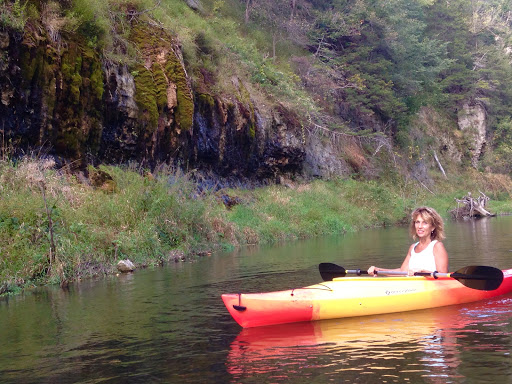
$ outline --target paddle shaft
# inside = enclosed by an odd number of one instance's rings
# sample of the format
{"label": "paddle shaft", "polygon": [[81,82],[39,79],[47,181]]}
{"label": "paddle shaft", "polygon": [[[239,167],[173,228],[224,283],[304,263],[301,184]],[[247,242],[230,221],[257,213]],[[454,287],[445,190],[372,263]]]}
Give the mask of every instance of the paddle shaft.
{"label": "paddle shaft", "polygon": [[[436,279],[440,277],[445,277],[457,279],[480,280],[486,280],[490,278],[494,278],[487,275],[479,275],[473,274],[471,275],[463,274],[455,272],[451,273],[440,273],[435,271],[433,272],[414,272],[413,276],[428,276],[436,278]],[[400,275],[407,276],[409,272],[401,271],[384,270],[380,270],[375,273],[376,275],[380,274],[391,275]],[[368,274],[368,272],[360,271],[359,274]],[[350,270],[347,270],[347,273],[350,273]],[[359,270],[355,270],[356,272]]]}
{"label": "paddle shaft", "polygon": [[[435,278],[440,277],[451,277],[451,273],[441,273],[437,272],[415,272],[413,276],[430,276]],[[384,270],[376,270],[375,275],[383,274],[386,275],[395,275],[406,276],[410,274],[406,271]],[[353,270],[345,270],[345,274],[354,274],[358,276],[364,275],[368,275],[367,271],[359,269]],[[486,276],[482,278],[487,278]]]}
{"label": "paddle shaft", "polygon": [[[430,276],[435,278],[444,277],[452,278],[457,280],[462,284],[470,288],[482,290],[493,290],[498,288],[501,284],[504,277],[502,271],[497,268],[485,266],[468,266],[451,273],[427,272],[415,272],[413,276]],[[347,270],[342,267],[332,263],[320,263],[319,268],[320,274],[324,280],[332,280],[335,278],[343,277],[347,274],[364,275],[368,275],[367,271],[359,269],[351,270]],[[405,271],[389,270],[378,270],[376,274],[407,276],[409,273]]]}
{"label": "paddle shaft", "polygon": [[[451,277],[451,273],[440,273],[436,271],[432,272],[415,272],[414,271],[413,276],[430,276],[435,278],[442,277]],[[388,275],[394,275],[407,276],[410,274],[406,271],[405,271],[383,270],[377,270],[379,271],[375,271],[375,275],[383,274]],[[368,272],[365,273],[368,274]]]}

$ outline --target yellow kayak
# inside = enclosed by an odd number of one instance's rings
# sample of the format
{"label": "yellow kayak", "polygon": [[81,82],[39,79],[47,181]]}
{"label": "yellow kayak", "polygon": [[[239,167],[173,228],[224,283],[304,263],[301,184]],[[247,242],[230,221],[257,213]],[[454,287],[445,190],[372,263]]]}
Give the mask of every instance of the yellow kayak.
{"label": "yellow kayak", "polygon": [[222,299],[230,314],[239,325],[245,328],[278,324],[382,314],[432,308],[478,301],[501,295],[512,291],[512,269],[502,271],[503,279],[498,282],[497,288],[490,290],[469,287],[457,279],[450,277],[416,276],[370,277],[342,277],[305,287],[282,291],[259,293],[241,293],[223,294]]}

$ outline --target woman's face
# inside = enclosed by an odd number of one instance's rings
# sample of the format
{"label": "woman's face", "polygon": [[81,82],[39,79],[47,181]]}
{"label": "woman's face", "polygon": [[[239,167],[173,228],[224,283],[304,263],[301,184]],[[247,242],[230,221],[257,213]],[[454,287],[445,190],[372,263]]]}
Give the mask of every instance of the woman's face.
{"label": "woman's face", "polygon": [[416,232],[416,234],[420,239],[431,235],[432,232],[435,228],[430,221],[425,220],[425,218],[420,214],[418,214],[415,219],[414,221]]}

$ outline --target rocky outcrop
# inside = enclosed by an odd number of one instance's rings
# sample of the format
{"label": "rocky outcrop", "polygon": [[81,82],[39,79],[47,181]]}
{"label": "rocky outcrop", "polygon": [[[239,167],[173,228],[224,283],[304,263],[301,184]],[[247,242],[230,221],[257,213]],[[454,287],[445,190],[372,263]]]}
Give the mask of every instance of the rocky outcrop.
{"label": "rocky outcrop", "polygon": [[9,31],[0,33],[0,134],[5,142],[15,143],[15,147],[22,152],[32,149],[43,148],[58,159],[84,169],[88,163],[121,163],[136,161],[146,167],[172,162],[210,171],[223,176],[243,177],[255,180],[273,179],[282,174],[302,172],[305,158],[305,145],[301,124],[295,115],[282,106],[270,108],[255,103],[242,79],[233,78],[235,92],[231,95],[220,95],[213,92],[215,80],[204,71],[204,80],[192,84],[182,57],[180,45],[169,32],[149,23],[139,22],[133,25],[130,40],[141,55],[135,64],[130,65],[108,61],[97,51],[92,49],[76,35],[65,36],[65,43],[49,36],[48,30],[29,21],[22,32]]}
{"label": "rocky outcrop", "polygon": [[471,156],[471,164],[474,168],[478,167],[479,160],[483,153],[486,142],[487,126],[487,114],[485,108],[482,104],[466,102],[458,113],[458,124],[459,128],[464,134],[469,144],[469,149]]}
{"label": "rocky outcrop", "polygon": [[199,12],[203,12],[203,8],[202,3],[198,0],[186,0],[186,4],[192,9],[195,11]]}
{"label": "rocky outcrop", "polygon": [[[454,135],[448,134],[456,127],[452,127],[453,123],[447,117],[443,116],[437,111],[431,108],[423,107],[420,110],[417,116],[417,123],[429,138],[433,138],[435,143],[432,148],[421,148],[422,151],[432,149],[436,152],[438,151],[443,157],[451,161],[451,162],[460,163],[463,157],[460,142]],[[449,128],[445,129],[447,125]]]}
{"label": "rocky outcrop", "polygon": [[350,174],[355,170],[339,155],[340,151],[332,142],[325,140],[322,136],[310,134],[308,137],[308,148],[305,160],[305,164],[306,172],[314,177],[327,178],[333,178],[341,175]]}
{"label": "rocky outcrop", "polygon": [[[239,178],[273,179],[284,173],[297,173],[301,171],[305,155],[304,144],[299,140],[300,134],[296,128],[298,124],[295,117],[283,108],[259,110],[249,98],[226,98],[202,94],[196,97],[192,138],[194,143],[194,162],[200,165],[204,169],[214,171],[224,177],[235,176]],[[241,81],[237,79],[235,82],[239,88],[239,94],[247,94]]]}
{"label": "rocky outcrop", "polygon": [[2,102],[0,104],[0,125],[3,142],[11,142],[18,151],[25,152],[29,149],[44,149],[65,158],[73,160],[85,159],[86,154],[97,151],[101,140],[104,86],[102,65],[98,54],[86,46],[78,39],[68,38],[65,47],[49,38],[45,29],[33,24],[27,24],[23,33],[12,31],[2,38],[0,53],[0,90]]}

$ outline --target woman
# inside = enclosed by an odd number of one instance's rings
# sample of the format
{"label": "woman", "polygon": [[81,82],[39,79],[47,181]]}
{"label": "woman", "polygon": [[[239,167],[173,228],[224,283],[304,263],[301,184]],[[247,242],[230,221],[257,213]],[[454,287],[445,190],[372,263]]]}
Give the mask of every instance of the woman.
{"label": "woman", "polygon": [[[419,207],[413,211],[411,215],[412,221],[409,229],[410,233],[414,240],[418,239],[419,241],[411,245],[407,255],[399,269],[391,269],[391,271],[406,271],[410,275],[414,275],[414,272],[433,272],[448,273],[448,254],[441,240],[445,239],[444,230],[444,224],[442,218],[434,209],[427,207]],[[371,266],[368,270],[368,275],[376,275],[379,270],[390,270]]]}

